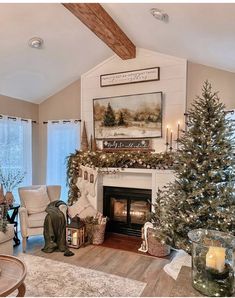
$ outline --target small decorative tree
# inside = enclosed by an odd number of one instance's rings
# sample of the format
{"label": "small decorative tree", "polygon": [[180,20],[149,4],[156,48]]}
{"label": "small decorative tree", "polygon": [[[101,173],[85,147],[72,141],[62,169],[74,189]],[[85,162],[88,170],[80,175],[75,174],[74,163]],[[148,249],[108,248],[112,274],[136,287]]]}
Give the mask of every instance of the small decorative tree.
{"label": "small decorative tree", "polygon": [[87,133],[86,129],[85,120],[83,123],[83,127],[81,139],[81,150],[84,151],[88,151],[89,147]]}
{"label": "small decorative tree", "polygon": [[116,123],[115,116],[114,112],[109,102],[106,111],[105,109],[103,120],[103,125],[107,127],[110,127],[115,126]]}
{"label": "small decorative tree", "polygon": [[155,237],[163,243],[161,244],[165,244],[171,243],[172,240],[171,235],[171,230],[172,226],[170,221],[169,223],[170,212],[172,216],[174,215],[168,207],[170,203],[170,197],[168,197],[168,194],[167,187],[163,187],[162,189],[158,188],[155,201],[152,205],[153,207],[149,217],[148,220],[152,223],[155,230]]}
{"label": "small decorative tree", "polygon": [[185,133],[179,141],[180,147],[176,157],[176,181],[170,185],[167,192],[168,203],[168,217],[169,229],[163,232],[166,236],[171,235],[172,243],[173,247],[184,249],[190,253],[190,246],[187,234],[190,230],[201,228],[217,230],[234,233],[235,227],[235,196],[234,181],[235,177],[234,158],[234,128],[231,120],[226,117],[225,108],[218,98],[217,93],[213,93],[210,84],[206,81],[202,90],[202,97],[198,97],[187,114],[187,129]]}
{"label": "small decorative tree", "polygon": [[116,123],[120,126],[122,126],[126,125],[126,123],[124,117],[123,112],[120,112],[119,114],[118,123]]}

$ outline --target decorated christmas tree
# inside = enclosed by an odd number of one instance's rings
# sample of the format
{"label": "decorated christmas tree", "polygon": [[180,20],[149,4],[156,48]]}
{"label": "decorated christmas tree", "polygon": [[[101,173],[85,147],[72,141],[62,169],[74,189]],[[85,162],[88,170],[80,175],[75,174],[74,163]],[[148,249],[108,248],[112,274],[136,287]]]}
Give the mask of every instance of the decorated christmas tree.
{"label": "decorated christmas tree", "polygon": [[103,120],[103,125],[107,127],[115,126],[116,122],[115,119],[115,115],[113,110],[109,102],[106,111],[105,109]]}
{"label": "decorated christmas tree", "polygon": [[176,156],[176,181],[170,185],[167,192],[167,198],[168,204],[163,208],[167,208],[168,218],[168,230],[163,230],[166,240],[171,238],[171,243],[174,247],[184,249],[190,253],[190,245],[187,234],[190,230],[201,228],[224,231],[234,233],[235,229],[235,196],[234,181],[235,177],[234,156],[234,128],[232,122],[226,115],[225,108],[218,98],[217,93],[213,93],[210,84],[206,81],[202,90],[202,96],[197,98],[189,111],[186,115],[186,123],[187,129],[179,141],[179,149]]}

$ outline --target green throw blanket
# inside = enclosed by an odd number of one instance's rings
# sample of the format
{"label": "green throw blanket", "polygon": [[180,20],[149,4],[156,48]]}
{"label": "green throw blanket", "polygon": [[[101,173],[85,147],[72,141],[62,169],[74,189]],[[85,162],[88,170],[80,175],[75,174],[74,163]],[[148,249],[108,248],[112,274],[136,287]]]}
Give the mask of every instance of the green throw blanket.
{"label": "green throw blanket", "polygon": [[41,250],[46,253],[51,253],[55,251],[59,251],[64,252],[64,256],[68,256],[75,255],[67,248],[66,243],[66,222],[65,217],[63,213],[59,208],[60,205],[66,205],[63,201],[59,200],[49,203],[49,204],[46,209],[47,214],[44,223],[44,233],[43,231],[45,243],[44,248]]}

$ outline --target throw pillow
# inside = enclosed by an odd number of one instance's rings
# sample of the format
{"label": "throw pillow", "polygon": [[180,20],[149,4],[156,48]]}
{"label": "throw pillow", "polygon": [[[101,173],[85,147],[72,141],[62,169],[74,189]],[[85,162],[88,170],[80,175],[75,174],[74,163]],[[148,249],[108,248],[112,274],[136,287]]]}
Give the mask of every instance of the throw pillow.
{"label": "throw pillow", "polygon": [[95,216],[97,212],[94,207],[93,207],[89,201],[86,196],[82,195],[78,200],[78,201],[73,204],[73,205],[68,207],[68,213],[71,218],[78,216],[81,218],[85,218],[88,216]]}
{"label": "throw pillow", "polygon": [[39,188],[35,189],[28,189],[24,191],[22,195],[22,199],[27,210],[29,214],[32,214],[41,212],[45,211],[45,210],[47,206],[50,202],[50,200],[47,193],[47,189],[46,186],[40,186]]}

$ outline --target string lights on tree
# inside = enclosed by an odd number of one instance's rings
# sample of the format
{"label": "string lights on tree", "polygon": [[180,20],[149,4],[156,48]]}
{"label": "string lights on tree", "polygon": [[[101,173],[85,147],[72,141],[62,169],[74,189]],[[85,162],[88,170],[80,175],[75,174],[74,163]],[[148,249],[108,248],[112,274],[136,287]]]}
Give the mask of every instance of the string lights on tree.
{"label": "string lights on tree", "polygon": [[168,231],[163,228],[167,240],[171,239],[171,245],[177,248],[183,249],[190,252],[190,246],[187,234],[191,230],[199,228],[217,230],[234,233],[235,227],[235,190],[234,186],[235,176],[235,169],[234,150],[235,146],[234,137],[234,127],[232,121],[226,117],[225,108],[218,98],[217,93],[213,93],[210,84],[206,81],[202,90],[202,97],[198,97],[192,105],[186,116],[186,129],[183,135],[179,139],[179,148],[175,156],[175,162],[176,180],[168,186],[165,196],[168,203],[164,208],[164,212],[168,214],[168,219],[171,224]]}

